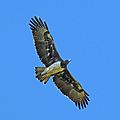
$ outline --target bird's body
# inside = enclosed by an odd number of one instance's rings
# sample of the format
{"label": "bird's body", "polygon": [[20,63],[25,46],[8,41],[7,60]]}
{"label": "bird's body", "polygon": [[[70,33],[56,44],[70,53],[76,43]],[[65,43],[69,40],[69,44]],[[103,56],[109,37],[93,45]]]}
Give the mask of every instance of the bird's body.
{"label": "bird's body", "polygon": [[50,65],[50,66],[45,68],[45,70],[40,74],[42,75],[47,74],[51,76],[58,73],[62,72],[65,68],[62,68],[61,65],[61,61],[58,61],[54,63]]}
{"label": "bird's body", "polygon": [[[39,69],[36,75],[36,77],[40,78],[42,82],[43,81],[45,84],[47,82],[50,77],[61,72],[65,70],[65,68],[62,68],[61,63],[61,61],[58,61],[54,63],[47,67],[36,67],[36,72],[38,68]],[[40,71],[40,69],[41,69],[41,70]],[[46,79],[45,80],[45,78],[46,78]]]}
{"label": "bird's body", "polygon": [[63,94],[70,98],[79,108],[86,108],[86,105],[88,105],[89,98],[87,97],[89,96],[84,90],[80,84],[74,79],[67,68],[67,66],[70,61],[71,60],[63,60],[60,56],[57,51],[52,37],[48,29],[46,22],[41,22],[43,21],[39,18],[36,17],[36,16],[33,18],[31,18],[30,23],[31,24],[29,24],[32,31],[33,36],[35,44],[36,49],[40,59],[43,63],[46,66],[42,67],[35,67],[36,77],[41,82],[47,83],[47,82],[51,76],[53,77],[53,81]]}

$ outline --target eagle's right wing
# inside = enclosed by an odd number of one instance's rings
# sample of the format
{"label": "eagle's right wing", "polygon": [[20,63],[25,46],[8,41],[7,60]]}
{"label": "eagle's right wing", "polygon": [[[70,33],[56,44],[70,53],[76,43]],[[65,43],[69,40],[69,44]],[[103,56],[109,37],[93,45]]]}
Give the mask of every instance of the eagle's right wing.
{"label": "eagle's right wing", "polygon": [[87,107],[85,106],[88,105],[89,97],[88,99],[89,94],[88,96],[87,92],[85,92],[81,85],[73,78],[68,70],[65,71],[65,72],[58,74],[53,77],[53,80],[56,85],[60,90],[63,94],[70,98],[74,103],[75,101],[76,106],[78,106],[80,110],[81,107],[82,109]]}
{"label": "eagle's right wing", "polygon": [[48,29],[46,22],[43,23],[41,19],[36,17],[36,15],[33,19],[32,17],[29,24],[32,31],[33,37],[35,42],[35,46],[38,54],[41,60],[45,65],[47,67],[53,63],[59,60],[62,61],[62,60],[57,51],[52,37]]}

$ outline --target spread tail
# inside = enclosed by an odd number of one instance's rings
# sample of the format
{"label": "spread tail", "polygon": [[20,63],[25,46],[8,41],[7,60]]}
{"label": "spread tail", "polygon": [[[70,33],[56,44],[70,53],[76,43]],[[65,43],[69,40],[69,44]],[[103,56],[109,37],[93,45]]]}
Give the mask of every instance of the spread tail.
{"label": "spread tail", "polygon": [[39,80],[41,81],[39,82],[44,82],[44,84],[46,84],[50,77],[51,76],[49,76],[46,74],[42,75],[41,73],[45,70],[46,67],[35,67],[36,78]]}

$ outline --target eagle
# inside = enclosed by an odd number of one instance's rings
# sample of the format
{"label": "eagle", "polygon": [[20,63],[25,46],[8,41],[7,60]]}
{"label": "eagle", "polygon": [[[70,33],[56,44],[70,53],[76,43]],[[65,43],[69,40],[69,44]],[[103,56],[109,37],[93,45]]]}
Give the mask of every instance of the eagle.
{"label": "eagle", "polygon": [[52,36],[51,35],[47,25],[45,21],[42,21],[40,17],[33,16],[35,17],[31,18],[29,24],[32,31],[32,33],[36,50],[39,57],[41,61],[45,66],[41,67],[35,67],[36,78],[41,82],[43,82],[45,85],[51,76],[52,77],[55,84],[62,93],[74,102],[76,106],[80,109],[86,108],[86,105],[87,107],[89,101],[90,101],[88,96],[90,95],[83,89],[83,88],[80,83],[76,81],[69,71],[67,67],[67,66],[70,61],[70,59],[66,60],[63,60],[59,54],[57,50]]}

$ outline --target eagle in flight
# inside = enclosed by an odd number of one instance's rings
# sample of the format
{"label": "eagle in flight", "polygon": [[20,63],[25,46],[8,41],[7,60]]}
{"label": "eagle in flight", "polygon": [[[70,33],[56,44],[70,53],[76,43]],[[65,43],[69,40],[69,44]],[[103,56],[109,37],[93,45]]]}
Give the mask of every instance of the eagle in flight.
{"label": "eagle in flight", "polygon": [[35,67],[36,77],[39,81],[44,83],[46,84],[50,77],[53,77],[53,81],[63,94],[65,95],[72,100],[79,109],[84,108],[88,105],[89,98],[87,97],[89,96],[88,94],[82,87],[73,77],[70,73],[67,67],[67,66],[70,61],[71,60],[63,60],[60,56],[56,49],[54,42],[47,25],[45,21],[43,22],[39,16],[37,19],[36,15],[33,19],[32,17],[29,24],[32,31],[33,36],[37,53],[40,59],[45,66],[43,67]]}

